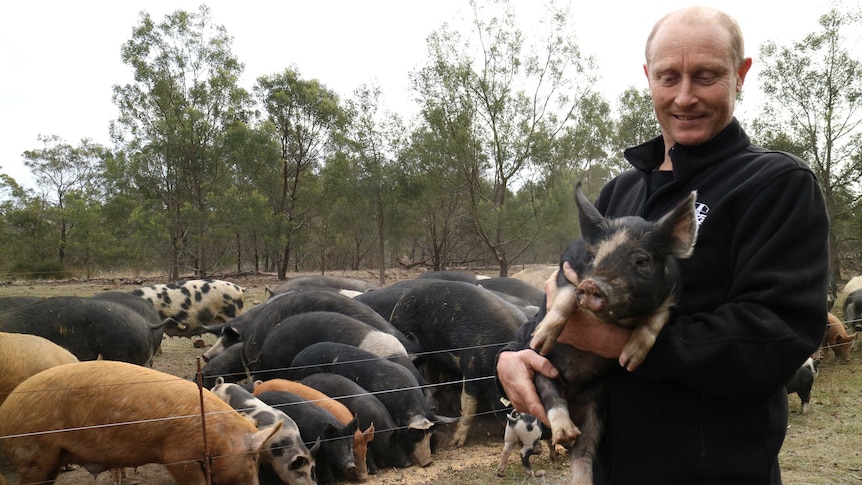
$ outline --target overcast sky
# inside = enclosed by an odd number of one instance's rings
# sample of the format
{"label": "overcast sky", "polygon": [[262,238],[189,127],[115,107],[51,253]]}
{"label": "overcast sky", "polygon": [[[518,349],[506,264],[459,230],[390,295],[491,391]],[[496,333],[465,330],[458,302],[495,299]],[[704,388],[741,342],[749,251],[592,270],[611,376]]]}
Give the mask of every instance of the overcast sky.
{"label": "overcast sky", "polygon": [[[383,90],[385,107],[409,117],[415,112],[408,90],[408,73],[421,65],[426,56],[426,36],[447,21],[458,24],[469,12],[467,0],[285,0],[274,2],[222,0],[54,1],[32,0],[25,2],[7,2],[0,17],[0,171],[29,186],[30,176],[21,156],[24,151],[42,148],[37,135],[57,135],[76,147],[83,137],[110,146],[108,124],[118,113],[111,99],[113,85],[129,83],[132,70],[120,60],[120,47],[129,39],[143,9],[157,22],[175,10],[197,11],[202,2],[211,8],[214,23],[222,25],[234,39],[233,52],[245,66],[241,87],[251,90],[257,76],[275,74],[294,64],[305,79],[317,79],[343,97],[350,97],[354,89],[363,84],[378,84]],[[737,18],[746,36],[746,54],[756,59],[744,91],[755,93],[760,44],[770,39],[786,46],[819,29],[816,20],[834,4],[826,0],[808,0],[803,2],[736,0],[689,2],[673,0],[589,1],[572,1],[577,41],[584,54],[596,57],[601,78],[598,86],[611,101],[628,86],[647,87],[642,69],[644,41],[653,23],[664,13],[683,6],[701,4],[720,8]],[[518,18],[527,19],[545,10],[543,0],[516,0]],[[845,11],[859,2],[849,0],[837,7]]]}

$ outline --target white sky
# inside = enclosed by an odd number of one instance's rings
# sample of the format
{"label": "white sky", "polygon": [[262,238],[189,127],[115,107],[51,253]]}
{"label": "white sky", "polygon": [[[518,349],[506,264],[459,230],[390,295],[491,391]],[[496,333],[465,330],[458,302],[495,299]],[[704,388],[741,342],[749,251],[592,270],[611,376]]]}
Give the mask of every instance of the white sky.
{"label": "white sky", "polygon": [[[427,35],[447,21],[456,23],[469,13],[467,0],[283,0],[278,2],[213,0],[205,1],[173,0],[104,1],[33,0],[6,3],[0,13],[0,171],[30,187],[29,172],[23,164],[23,151],[42,148],[37,135],[57,135],[75,147],[83,137],[110,146],[108,124],[118,113],[111,99],[113,85],[129,83],[132,69],[121,62],[120,49],[139,22],[139,12],[146,10],[157,23],[174,10],[196,11],[202,2],[210,7],[214,24],[223,25],[234,39],[233,52],[245,68],[241,85],[250,91],[257,77],[281,72],[294,64],[305,79],[317,79],[346,99],[359,85],[374,83],[383,89],[385,107],[409,118],[416,110],[410,101],[408,73],[424,63]],[[739,20],[746,39],[746,53],[756,61],[743,90],[751,98],[756,91],[759,45],[770,39],[786,46],[819,29],[817,21],[833,4],[826,0],[791,2],[783,0],[706,0],[691,2],[674,0],[590,1],[572,0],[577,40],[583,54],[596,56],[601,78],[598,86],[612,102],[627,86],[647,87],[642,70],[644,41],[654,21],[667,12],[686,5],[704,4],[722,9]],[[544,1],[516,0],[519,19],[539,15],[544,9]],[[836,7],[848,11],[859,0],[848,0]]]}

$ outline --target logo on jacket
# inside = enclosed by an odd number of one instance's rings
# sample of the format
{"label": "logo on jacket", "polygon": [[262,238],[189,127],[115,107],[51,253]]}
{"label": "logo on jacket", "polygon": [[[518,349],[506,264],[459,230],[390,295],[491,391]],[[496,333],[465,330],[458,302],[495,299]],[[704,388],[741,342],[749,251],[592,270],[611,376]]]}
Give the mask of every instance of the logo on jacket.
{"label": "logo on jacket", "polygon": [[703,222],[706,218],[710,210],[706,204],[698,202],[695,205],[696,222],[699,228]]}

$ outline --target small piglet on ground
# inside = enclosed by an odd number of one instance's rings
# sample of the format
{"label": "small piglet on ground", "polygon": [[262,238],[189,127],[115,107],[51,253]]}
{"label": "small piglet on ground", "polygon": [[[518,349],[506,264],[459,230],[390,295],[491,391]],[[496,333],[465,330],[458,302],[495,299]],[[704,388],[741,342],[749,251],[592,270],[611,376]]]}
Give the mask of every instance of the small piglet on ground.
{"label": "small piglet on ground", "polygon": [[814,380],[818,373],[818,361],[812,358],[808,358],[792,377],[785,386],[788,394],[796,393],[800,397],[801,403],[801,415],[807,415],[809,408],[810,398]]}
{"label": "small piglet on ground", "polygon": [[[577,439],[572,452],[572,484],[592,484],[592,461],[603,427],[601,410],[604,397],[604,376],[616,366],[616,359],[609,359],[556,342],[570,317],[577,312],[586,312],[603,321],[634,330],[619,358],[619,364],[631,371],[641,364],[667,321],[680,292],[681,282],[677,259],[688,258],[693,252],[698,230],[695,209],[696,191],[656,222],[633,216],[610,219],[604,218],[585,196],[578,183],[575,192],[582,238],[571,242],[563,254],[557,281],[558,290],[551,307],[535,329],[530,346],[546,356],[560,372],[560,383],[536,374],[536,387],[548,413],[554,444],[570,445]],[[561,270],[567,261],[577,273],[580,280],[577,286],[568,281]],[[574,424],[573,419],[581,424],[580,428]]]}
{"label": "small piglet on ground", "polygon": [[551,431],[533,415],[512,411],[507,417],[507,422],[504,437],[504,447],[496,474],[500,477],[505,476],[505,469],[509,456],[516,446],[521,445],[520,453],[521,461],[528,477],[541,477],[546,473],[542,470],[533,471],[530,461],[530,456],[541,452],[541,441],[545,441],[549,449],[551,459],[556,459],[557,455],[556,449],[550,440],[551,436]]}

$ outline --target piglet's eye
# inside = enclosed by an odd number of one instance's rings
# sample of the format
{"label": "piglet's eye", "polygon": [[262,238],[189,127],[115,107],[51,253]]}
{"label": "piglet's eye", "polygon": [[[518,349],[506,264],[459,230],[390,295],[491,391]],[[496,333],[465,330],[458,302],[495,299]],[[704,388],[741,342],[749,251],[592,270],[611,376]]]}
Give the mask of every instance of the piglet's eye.
{"label": "piglet's eye", "polygon": [[650,269],[651,263],[651,259],[647,253],[643,252],[636,252],[631,255],[631,264],[635,270],[640,271],[646,271]]}

